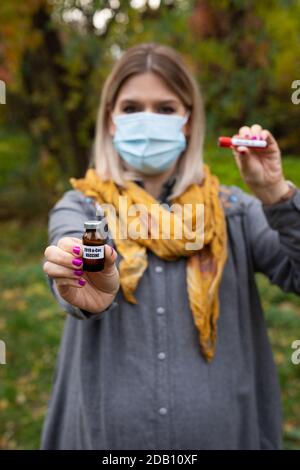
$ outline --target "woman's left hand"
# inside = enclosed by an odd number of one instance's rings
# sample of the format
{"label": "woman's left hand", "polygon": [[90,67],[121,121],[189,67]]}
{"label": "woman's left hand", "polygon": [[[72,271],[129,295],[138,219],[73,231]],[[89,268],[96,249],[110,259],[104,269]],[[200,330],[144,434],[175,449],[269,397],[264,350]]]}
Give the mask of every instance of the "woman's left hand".
{"label": "woman's left hand", "polygon": [[259,124],[255,124],[250,127],[244,126],[239,129],[239,133],[234,137],[238,137],[250,139],[254,138],[259,139],[266,140],[269,145],[265,148],[253,148],[241,146],[235,147],[231,147],[239,170],[244,181],[254,194],[265,204],[272,204],[281,198],[289,189],[288,185],[283,174],[281,154],[278,144],[271,132],[262,128]]}

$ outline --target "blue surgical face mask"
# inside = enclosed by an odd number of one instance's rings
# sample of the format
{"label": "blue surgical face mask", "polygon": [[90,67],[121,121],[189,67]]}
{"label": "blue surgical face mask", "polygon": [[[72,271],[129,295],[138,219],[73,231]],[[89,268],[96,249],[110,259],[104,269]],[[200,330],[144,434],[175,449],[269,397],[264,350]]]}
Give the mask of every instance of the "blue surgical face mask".
{"label": "blue surgical face mask", "polygon": [[134,113],[118,115],[112,117],[113,121],[116,126],[116,131],[113,140],[114,147],[123,160],[136,169],[146,174],[155,174],[160,173],[169,168],[179,157],[182,152],[186,147],[186,139],[182,131],[183,126],[187,121],[189,116],[189,112],[183,117],[179,115],[170,115],[148,112],[137,112]]}

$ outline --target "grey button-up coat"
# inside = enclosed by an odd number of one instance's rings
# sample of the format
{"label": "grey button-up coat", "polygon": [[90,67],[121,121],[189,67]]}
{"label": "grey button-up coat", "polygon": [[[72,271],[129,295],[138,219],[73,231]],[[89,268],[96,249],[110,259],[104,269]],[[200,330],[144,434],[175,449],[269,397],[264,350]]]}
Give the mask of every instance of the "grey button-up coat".
{"label": "grey button-up coat", "polygon": [[[258,199],[235,186],[222,186],[219,194],[223,202],[229,188],[231,193],[224,208],[226,215],[228,238],[228,256],[219,290],[220,308],[216,356],[211,363],[207,363],[201,354],[198,335],[188,301],[186,283],[186,258],[180,258],[175,261],[165,261],[149,251],[148,266],[136,289],[137,304],[127,303],[120,288],[114,302],[102,313],[92,314],[69,304],[60,297],[52,280],[48,281],[54,295],[63,309],[67,312],[64,331],[55,371],[53,387],[42,435],[41,449],[101,449],[120,450],[143,449],[151,450],[168,449],[281,449],[281,411],[279,385],[254,274],[260,271],[284,291],[300,293],[300,190],[288,201],[264,207]],[[70,190],[65,193],[49,213],[49,244],[55,244],[63,236],[82,237],[84,221],[95,217],[95,205],[78,190]],[[164,203],[167,186],[159,200]],[[107,243],[114,245],[110,237]]]}

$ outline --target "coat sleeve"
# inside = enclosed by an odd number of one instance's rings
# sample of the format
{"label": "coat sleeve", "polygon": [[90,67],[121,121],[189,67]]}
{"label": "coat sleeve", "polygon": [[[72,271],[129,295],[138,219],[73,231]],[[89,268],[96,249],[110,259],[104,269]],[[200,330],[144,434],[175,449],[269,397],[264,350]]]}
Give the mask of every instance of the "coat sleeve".
{"label": "coat sleeve", "polygon": [[[90,199],[85,197],[80,191],[74,190],[68,190],[63,196],[54,206],[49,212],[48,223],[48,245],[56,245],[60,238],[65,237],[72,237],[81,238],[83,234],[84,221],[95,218],[95,209]],[[67,302],[61,297],[57,289],[54,280],[45,274],[47,282],[52,293],[64,311],[76,318],[83,320],[88,319],[97,320],[103,318],[104,313],[109,312],[117,306],[118,302],[114,301],[105,310],[98,313],[91,313]],[[108,238],[106,242],[112,246],[112,241]],[[46,260],[44,256],[43,265]]]}
{"label": "coat sleeve", "polygon": [[246,195],[246,227],[254,269],[256,272],[260,272],[266,275],[272,284],[276,284],[285,292],[292,292],[300,295],[300,191],[297,187],[296,193],[287,201],[265,206],[257,197]]}

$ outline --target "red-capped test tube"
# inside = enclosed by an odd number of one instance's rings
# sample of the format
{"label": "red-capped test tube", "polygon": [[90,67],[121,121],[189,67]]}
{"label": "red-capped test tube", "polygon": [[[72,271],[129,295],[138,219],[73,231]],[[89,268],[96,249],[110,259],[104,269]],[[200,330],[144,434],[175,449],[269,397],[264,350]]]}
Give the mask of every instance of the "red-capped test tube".
{"label": "red-capped test tube", "polygon": [[247,139],[236,137],[223,137],[223,136],[218,138],[218,145],[221,147],[230,147],[235,146],[233,147],[241,146],[257,148],[265,148],[268,146],[267,141],[263,140],[251,139]]}

